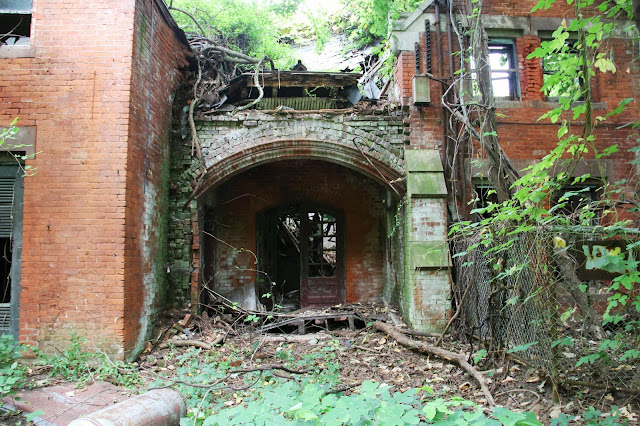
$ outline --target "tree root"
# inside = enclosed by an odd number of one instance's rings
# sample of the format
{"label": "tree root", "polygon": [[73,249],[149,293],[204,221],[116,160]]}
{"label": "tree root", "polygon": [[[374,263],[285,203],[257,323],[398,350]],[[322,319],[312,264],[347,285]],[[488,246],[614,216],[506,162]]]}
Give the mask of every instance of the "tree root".
{"label": "tree root", "polygon": [[473,377],[478,383],[490,406],[495,406],[495,401],[483,377],[472,365],[467,362],[466,355],[454,353],[438,347],[433,346],[423,342],[419,342],[408,338],[391,325],[376,321],[374,327],[379,330],[386,333],[395,340],[402,345],[421,352],[436,356],[447,361],[456,363]]}

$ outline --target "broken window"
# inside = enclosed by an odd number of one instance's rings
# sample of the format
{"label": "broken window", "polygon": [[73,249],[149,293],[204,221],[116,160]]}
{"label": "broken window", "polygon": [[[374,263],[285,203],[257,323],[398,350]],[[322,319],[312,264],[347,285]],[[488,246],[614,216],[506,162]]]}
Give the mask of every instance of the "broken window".
{"label": "broken window", "polygon": [[598,225],[600,218],[600,213],[595,204],[598,200],[598,186],[594,184],[584,184],[582,185],[573,185],[563,188],[554,198],[552,207],[557,213],[567,217],[573,225],[585,224],[594,225]]}
{"label": "broken window", "polygon": [[[515,100],[520,99],[520,93],[515,46],[512,40],[489,40],[488,51],[488,61],[491,68],[491,78],[494,97],[498,99]],[[477,79],[476,67],[478,66],[476,58],[471,57],[472,77],[471,86],[471,90],[475,98],[479,97],[479,91]]]}
{"label": "broken window", "polygon": [[32,0],[0,0],[0,45],[30,46],[30,37],[32,13]]}
{"label": "broken window", "polygon": [[308,237],[309,248],[308,259],[308,269],[309,277],[334,277],[336,271],[337,247],[336,218],[329,214],[317,212],[309,212],[308,217],[310,225],[310,234]]}
{"label": "broken window", "polygon": [[516,100],[520,98],[517,70],[517,64],[514,45],[512,41],[504,42],[497,42],[489,41],[489,61],[492,71],[491,76],[494,95],[497,98]]}
{"label": "broken window", "polygon": [[[577,100],[584,100],[581,93],[582,71],[582,61],[578,51],[574,46],[574,42],[568,42],[563,45],[560,50],[548,53],[542,60],[544,89],[546,99],[553,101],[568,97]],[[568,75],[576,75],[573,80],[565,78]],[[542,44],[549,43],[552,41],[543,41]]]}

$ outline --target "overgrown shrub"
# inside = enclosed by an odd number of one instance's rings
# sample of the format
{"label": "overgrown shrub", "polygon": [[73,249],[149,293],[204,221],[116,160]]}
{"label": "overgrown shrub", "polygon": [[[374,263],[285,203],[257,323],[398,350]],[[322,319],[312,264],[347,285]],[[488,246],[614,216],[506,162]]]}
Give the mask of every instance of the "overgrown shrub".
{"label": "overgrown shrub", "polygon": [[24,366],[20,365],[18,361],[21,356],[21,346],[9,335],[0,335],[0,407],[2,404],[1,400],[5,397],[14,394],[25,385],[26,370]]}

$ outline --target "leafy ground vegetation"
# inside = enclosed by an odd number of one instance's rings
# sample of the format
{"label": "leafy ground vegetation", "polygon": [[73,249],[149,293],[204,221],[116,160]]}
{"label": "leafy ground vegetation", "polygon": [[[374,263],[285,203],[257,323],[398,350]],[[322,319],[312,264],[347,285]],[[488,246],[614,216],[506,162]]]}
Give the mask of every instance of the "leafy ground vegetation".
{"label": "leafy ground vegetation", "polygon": [[[549,380],[525,365],[507,360],[499,366],[488,360],[481,349],[470,358],[487,382],[498,405],[490,407],[473,379],[458,367],[407,349],[370,325],[360,329],[325,329],[305,335],[260,333],[260,322],[243,313],[223,313],[210,317],[193,316],[191,324],[182,326],[185,313],[167,312],[159,330],[165,330],[135,362],[126,364],[114,361],[94,346],[88,346],[84,339],[74,337],[72,345],[52,356],[38,354],[34,362],[18,362],[19,348],[9,337],[3,337],[0,343],[3,397],[22,389],[70,381],[82,387],[95,380],[109,381],[124,388],[145,390],[169,386],[183,392],[188,406],[188,416],[181,421],[183,425],[270,425],[293,424],[372,425],[448,424],[454,425],[567,425],[571,424],[612,425],[634,424],[637,420],[637,401],[602,392],[585,392],[578,399],[571,397],[556,405],[552,401],[552,387]],[[457,353],[469,353],[469,345],[460,343],[451,337],[445,337],[443,347]],[[384,319],[388,310],[382,307],[368,307],[378,319]],[[439,337],[410,336],[412,340],[434,343]]]}

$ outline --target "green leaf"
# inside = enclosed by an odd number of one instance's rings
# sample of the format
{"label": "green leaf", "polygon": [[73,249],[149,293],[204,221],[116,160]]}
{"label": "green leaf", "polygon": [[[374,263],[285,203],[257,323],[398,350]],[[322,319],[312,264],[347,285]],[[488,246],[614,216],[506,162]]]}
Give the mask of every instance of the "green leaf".
{"label": "green leaf", "polygon": [[423,413],[424,415],[427,420],[434,420],[435,417],[437,413],[437,409],[432,405],[431,404],[427,404],[423,409]]}
{"label": "green leaf", "polygon": [[573,315],[577,308],[575,307],[573,307],[573,308],[566,311],[561,314],[560,318],[562,322],[565,322],[569,317]]}
{"label": "green leaf", "polygon": [[37,410],[31,413],[29,413],[24,416],[27,421],[30,422],[35,422],[36,418],[39,417],[40,417],[46,413],[42,410],[38,409]]}
{"label": "green leaf", "polygon": [[508,353],[514,353],[528,350],[531,347],[539,343],[538,341],[534,341],[536,342],[525,343],[527,344],[519,345],[515,346],[508,350]]}

